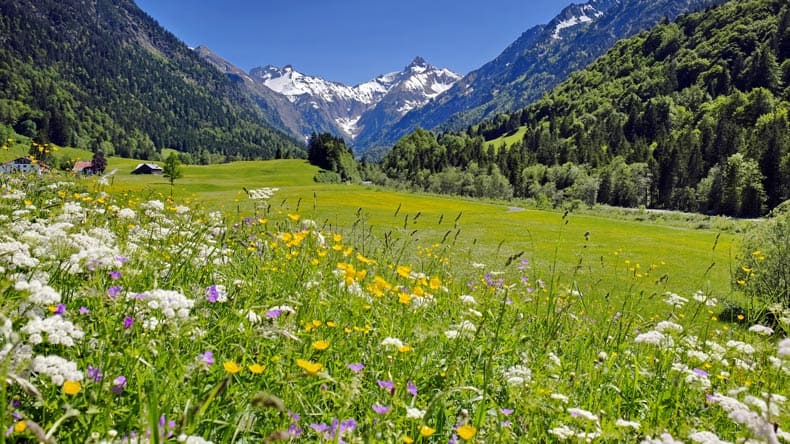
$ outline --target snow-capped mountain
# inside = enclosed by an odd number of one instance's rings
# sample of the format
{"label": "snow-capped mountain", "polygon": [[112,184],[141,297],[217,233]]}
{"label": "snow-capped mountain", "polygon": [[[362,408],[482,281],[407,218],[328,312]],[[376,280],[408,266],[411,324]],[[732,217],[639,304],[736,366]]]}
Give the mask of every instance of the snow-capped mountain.
{"label": "snow-capped mountain", "polygon": [[493,60],[466,75],[449,89],[424,106],[409,112],[401,119],[381,128],[376,134],[366,131],[354,141],[361,152],[367,147],[390,146],[400,138],[419,127],[437,130],[459,130],[502,112],[511,112],[527,105],[564,80],[573,72],[583,68],[610,48],[620,39],[650,28],[665,17],[671,19],[681,14],[723,2],[725,0],[590,0],[582,4],[570,4],[548,23],[530,28]]}
{"label": "snow-capped mountain", "polygon": [[354,140],[362,131],[369,131],[387,119],[397,119],[414,109],[424,106],[433,98],[450,88],[461,76],[447,69],[437,68],[418,56],[402,71],[385,74],[362,84],[350,86],[301,73],[289,65],[280,68],[269,65],[251,70],[250,76],[268,88],[283,95],[304,114],[320,116],[335,126],[338,134]]}

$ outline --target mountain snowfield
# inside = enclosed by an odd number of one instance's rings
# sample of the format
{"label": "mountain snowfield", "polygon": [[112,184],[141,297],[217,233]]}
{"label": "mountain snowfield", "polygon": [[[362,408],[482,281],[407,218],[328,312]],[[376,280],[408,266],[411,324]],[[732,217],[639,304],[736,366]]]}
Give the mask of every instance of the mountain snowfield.
{"label": "mountain snowfield", "polygon": [[[301,73],[289,65],[279,68],[271,65],[252,69],[249,76],[270,89],[285,96],[289,101],[301,109],[309,108],[325,114],[342,135],[353,140],[367,128],[362,124],[366,122],[368,128],[377,119],[365,119],[366,113],[384,114],[390,118],[397,119],[414,109],[421,107],[450,87],[462,77],[448,69],[435,67],[418,56],[402,71],[384,74],[355,86],[350,86]],[[377,109],[380,104],[386,105],[386,110]]]}
{"label": "mountain snowfield", "polygon": [[589,3],[582,6],[580,10],[581,14],[561,21],[555,25],[554,31],[552,34],[552,39],[562,39],[560,34],[562,30],[568,28],[584,23],[592,22],[596,18],[603,16],[604,12],[596,10],[593,4]]}

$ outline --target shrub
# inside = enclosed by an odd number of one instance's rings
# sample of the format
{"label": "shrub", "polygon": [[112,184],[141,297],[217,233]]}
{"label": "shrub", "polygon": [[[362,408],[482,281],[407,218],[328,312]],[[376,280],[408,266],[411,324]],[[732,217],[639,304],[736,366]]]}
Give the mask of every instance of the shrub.
{"label": "shrub", "polygon": [[331,171],[323,170],[319,170],[314,176],[313,180],[318,183],[341,183],[341,178],[339,174],[335,172]]}
{"label": "shrub", "polygon": [[742,288],[746,294],[762,302],[771,303],[778,303],[785,307],[790,307],[790,201],[786,201],[773,211],[770,218],[761,222],[752,230],[748,231],[743,238],[741,252],[739,257],[741,266],[735,273],[735,285]]}

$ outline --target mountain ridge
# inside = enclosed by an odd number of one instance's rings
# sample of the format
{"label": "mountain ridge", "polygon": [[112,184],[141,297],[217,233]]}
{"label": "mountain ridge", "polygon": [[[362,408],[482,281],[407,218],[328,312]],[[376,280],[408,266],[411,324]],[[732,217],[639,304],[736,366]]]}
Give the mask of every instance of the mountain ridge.
{"label": "mountain ridge", "polygon": [[352,141],[364,131],[372,131],[391,120],[398,119],[409,111],[424,105],[445,90],[462,77],[446,68],[435,67],[418,55],[403,70],[382,74],[368,81],[352,86],[299,72],[294,66],[289,64],[279,67],[268,65],[253,68],[248,73],[223,59],[202,44],[194,50],[227,75],[238,79],[265,105],[275,109],[290,132],[305,140],[313,133],[328,132]]}
{"label": "mountain ridge", "polygon": [[582,4],[571,4],[546,24],[534,26],[523,33],[494,59],[466,75],[446,92],[427,105],[407,114],[397,122],[373,134],[367,134],[355,142],[362,148],[392,145],[395,141],[419,127],[438,130],[458,130],[501,112],[512,111],[534,101],[573,72],[584,67],[620,39],[650,27],[665,17],[673,18],[680,14],[719,3],[725,0],[591,0]]}

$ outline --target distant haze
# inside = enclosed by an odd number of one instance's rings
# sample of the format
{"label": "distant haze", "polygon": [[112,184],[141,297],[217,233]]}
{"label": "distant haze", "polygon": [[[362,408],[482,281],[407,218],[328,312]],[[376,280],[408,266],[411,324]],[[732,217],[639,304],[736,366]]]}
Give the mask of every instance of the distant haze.
{"label": "distant haze", "polygon": [[465,74],[494,58],[528,28],[548,21],[572,0],[492,0],[484,2],[461,0],[400,0],[387,2],[352,0],[343,1],[319,0],[305,0],[297,2],[258,0],[137,0],[137,5],[191,47],[203,44],[232,63],[246,70],[265,65],[281,66],[290,64],[301,72],[350,85],[362,83],[382,74],[400,70],[416,56],[422,56],[432,64]]}

